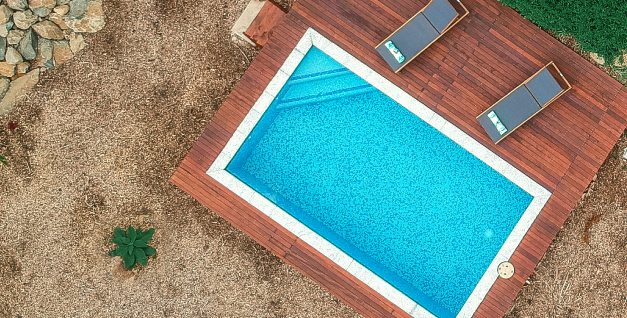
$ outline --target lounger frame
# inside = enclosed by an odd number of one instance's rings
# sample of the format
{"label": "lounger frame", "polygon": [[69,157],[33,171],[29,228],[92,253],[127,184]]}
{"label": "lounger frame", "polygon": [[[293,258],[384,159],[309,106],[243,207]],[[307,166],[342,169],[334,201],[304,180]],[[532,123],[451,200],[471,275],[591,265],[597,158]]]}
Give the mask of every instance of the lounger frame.
{"label": "lounger frame", "polygon": [[563,90],[562,91],[543,105],[541,105],[540,109],[530,116],[525,120],[515,127],[511,129],[507,128],[508,130],[499,140],[494,143],[497,144],[504,139],[511,133],[524,124],[540,112],[546,107],[556,100],[572,88],[570,84],[556,65],[551,61],[546,65],[526,80],[519,85],[513,89],[507,94],[500,99],[491,106],[476,117],[477,119],[490,111],[497,105],[511,94],[517,90],[524,85],[528,83],[533,79],[546,68]]}
{"label": "lounger frame", "polygon": [[[471,12],[462,4],[460,0],[447,0],[453,7],[457,12],[458,16],[450,22],[448,26],[432,41],[427,45],[420,51],[404,63],[395,73],[399,72],[406,66],[410,63],[424,51],[428,48],[435,42],[452,28]],[[424,12],[434,0],[430,0],[429,3],[397,29],[391,34],[378,44],[375,48],[376,49],[385,43],[407,24],[420,14]]]}

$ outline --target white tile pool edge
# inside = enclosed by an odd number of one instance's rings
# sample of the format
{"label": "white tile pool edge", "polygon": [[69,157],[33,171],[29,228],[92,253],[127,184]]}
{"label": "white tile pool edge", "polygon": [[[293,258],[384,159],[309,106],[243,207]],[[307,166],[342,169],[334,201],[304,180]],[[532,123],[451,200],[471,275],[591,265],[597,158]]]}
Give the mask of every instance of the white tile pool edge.
{"label": "white tile pool edge", "polygon": [[531,225],[550,197],[550,192],[484,146],[379,74],[333,43],[314,30],[309,28],[239,126],[234,134],[208,170],[207,174],[321,253],[413,317],[435,317],[421,306],[346,254],[322,237],[225,170],[230,161],[308,51],[313,45],[343,65],[458,144],[528,193],[534,198],[495,257],[457,316],[457,318],[472,316],[498,277],[497,268],[501,262],[509,260]]}

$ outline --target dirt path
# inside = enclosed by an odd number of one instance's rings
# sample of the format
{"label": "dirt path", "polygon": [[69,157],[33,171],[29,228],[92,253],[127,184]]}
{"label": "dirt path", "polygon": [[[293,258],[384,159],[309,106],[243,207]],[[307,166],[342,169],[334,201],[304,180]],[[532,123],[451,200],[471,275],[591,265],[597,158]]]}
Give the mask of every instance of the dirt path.
{"label": "dirt path", "polygon": [[[108,21],[105,29],[86,38],[90,45],[67,64],[46,73],[40,84],[9,118],[0,119],[0,150],[12,166],[0,170],[0,317],[358,317],[355,312],[169,183],[169,178],[256,54],[253,48],[237,48],[230,39],[230,28],[247,4],[247,0],[111,0],[104,3]],[[106,252],[114,246],[107,242],[114,227],[130,225],[156,228],[153,244],[157,249],[158,257],[149,261],[149,265],[133,274],[120,270],[120,260],[110,258]],[[10,120],[19,124],[12,133],[8,128]]]}

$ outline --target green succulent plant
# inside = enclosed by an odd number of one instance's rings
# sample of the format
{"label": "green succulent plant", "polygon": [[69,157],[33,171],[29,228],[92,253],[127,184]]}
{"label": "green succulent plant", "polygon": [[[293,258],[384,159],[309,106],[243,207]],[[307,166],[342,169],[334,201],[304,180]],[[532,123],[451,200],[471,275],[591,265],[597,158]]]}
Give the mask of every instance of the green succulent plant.
{"label": "green succulent plant", "polygon": [[155,255],[156,251],[153,247],[146,245],[151,240],[155,230],[152,228],[146,231],[142,231],[141,228],[134,229],[132,226],[129,226],[126,232],[120,228],[115,228],[113,237],[110,241],[116,244],[118,248],[109,252],[110,257],[121,256],[124,262],[124,267],[133,270],[137,263],[143,266],[147,266],[147,256]]}
{"label": "green succulent plant", "polygon": [[5,157],[4,156],[0,156],[0,164],[5,165],[3,166],[8,166],[8,162],[7,162]]}

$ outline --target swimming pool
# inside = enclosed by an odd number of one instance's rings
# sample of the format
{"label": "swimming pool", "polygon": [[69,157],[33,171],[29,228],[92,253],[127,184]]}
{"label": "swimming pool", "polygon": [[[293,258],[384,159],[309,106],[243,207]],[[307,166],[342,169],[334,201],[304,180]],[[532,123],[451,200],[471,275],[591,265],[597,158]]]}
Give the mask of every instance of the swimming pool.
{"label": "swimming pool", "polygon": [[248,201],[413,316],[459,317],[472,315],[496,278],[496,267],[502,260],[507,260],[550,195],[546,190],[410,96],[310,29],[263,94],[207,173]]}

